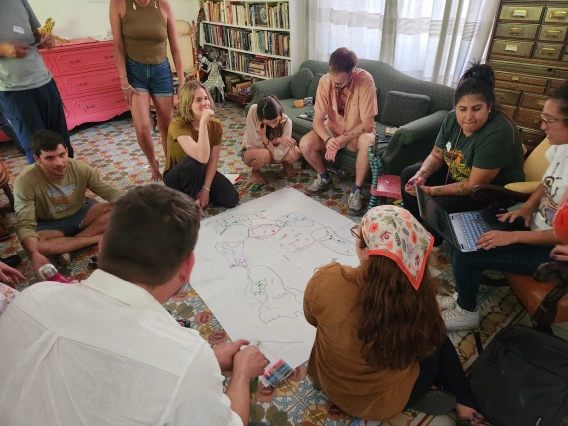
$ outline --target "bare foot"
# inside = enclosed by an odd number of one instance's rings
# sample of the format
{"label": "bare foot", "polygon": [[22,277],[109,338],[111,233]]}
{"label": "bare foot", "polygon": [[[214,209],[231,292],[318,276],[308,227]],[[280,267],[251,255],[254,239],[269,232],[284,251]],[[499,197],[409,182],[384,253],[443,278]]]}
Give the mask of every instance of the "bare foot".
{"label": "bare foot", "polygon": [[301,170],[294,169],[293,164],[283,162],[282,164],[284,169],[284,174],[285,172],[286,177],[292,177],[297,175],[300,171]]}
{"label": "bare foot", "polygon": [[156,159],[155,162],[154,167],[151,167],[152,179],[153,183],[154,182],[162,181],[163,178],[162,175],[159,170],[159,163]]}
{"label": "bare foot", "polygon": [[262,177],[260,173],[261,172],[252,172],[251,174],[251,178],[253,182],[258,182],[264,184],[266,183],[264,179]]}

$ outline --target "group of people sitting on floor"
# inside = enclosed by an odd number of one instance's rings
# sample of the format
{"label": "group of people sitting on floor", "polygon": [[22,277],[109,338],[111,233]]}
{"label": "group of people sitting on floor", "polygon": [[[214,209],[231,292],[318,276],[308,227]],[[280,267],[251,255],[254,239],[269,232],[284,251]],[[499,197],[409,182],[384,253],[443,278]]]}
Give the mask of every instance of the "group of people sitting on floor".
{"label": "group of people sitting on floor", "polygon": [[[98,270],[77,286],[46,282],[33,285],[16,297],[0,318],[0,424],[186,424],[247,425],[250,408],[250,381],[262,373],[268,362],[256,346],[244,340],[210,346],[195,330],[182,328],[162,306],[190,280],[201,216],[210,202],[231,208],[239,204],[238,192],[217,169],[223,134],[222,122],[214,117],[213,101],[205,85],[193,80],[180,86],[178,116],[166,127],[160,126],[166,159],[162,185],[153,184],[122,192],[105,183],[90,165],[72,158],[67,129],[54,129],[46,124],[30,134],[30,120],[14,113],[24,100],[19,90],[35,95],[33,109],[46,100],[52,80],[35,87],[0,85],[0,110],[24,147],[30,163],[14,181],[17,234],[37,270],[52,257],[98,243]],[[493,72],[487,65],[475,65],[462,76],[455,95],[455,110],[447,115],[430,155],[421,164],[408,167],[401,175],[404,207],[384,206],[371,208],[352,229],[360,267],[331,264],[319,269],[307,285],[304,300],[305,317],[317,330],[307,372],[335,405],[351,415],[370,420],[387,420],[409,407],[435,415],[456,408],[459,426],[482,424],[468,381],[447,332],[478,327],[477,295],[481,271],[488,269],[529,275],[552,255],[564,259],[568,252],[552,228],[555,213],[568,192],[568,82],[561,86],[547,101],[542,112],[542,126],[552,146],[546,154],[550,164],[537,191],[519,209],[500,216],[501,221],[524,220],[527,230],[511,232],[490,231],[479,238],[477,252],[463,253],[452,248],[451,258],[457,296],[441,296],[428,267],[430,254],[442,240],[420,217],[415,193],[418,186],[451,213],[488,207],[469,198],[475,185],[491,183],[501,185],[524,180],[522,143],[518,130],[495,101]],[[357,66],[357,56],[344,47],[331,54],[328,74],[319,79],[313,129],[297,143],[291,136],[292,123],[275,96],[267,96],[249,109],[241,155],[256,181],[262,181],[261,167],[281,162],[287,175],[295,174],[293,163],[303,155],[318,174],[305,193],[313,196],[330,187],[332,180],[323,160],[333,161],[340,148],[357,152],[356,178],[347,203],[352,215],[365,211],[361,189],[370,167],[366,148],[375,141],[374,118],[378,112],[373,78]],[[165,0],[111,1],[114,38],[122,40],[125,23],[142,16],[150,22],[158,12],[170,35],[172,14]],[[142,54],[127,45],[120,68],[136,125],[144,83],[133,78],[138,63],[128,56]],[[37,33],[38,22],[25,0],[10,0],[6,10],[31,41],[52,45],[52,39]],[[18,67],[13,62],[27,57],[32,62],[38,50],[4,42],[0,47],[0,82],[4,83],[4,70]],[[24,278],[16,270],[1,264],[1,278],[13,285]],[[233,371],[229,385],[224,391],[222,372]],[[86,199],[87,188],[108,202]],[[145,64],[162,63],[161,50]],[[169,87],[146,92],[170,96]],[[153,179],[163,177],[154,166]]]}

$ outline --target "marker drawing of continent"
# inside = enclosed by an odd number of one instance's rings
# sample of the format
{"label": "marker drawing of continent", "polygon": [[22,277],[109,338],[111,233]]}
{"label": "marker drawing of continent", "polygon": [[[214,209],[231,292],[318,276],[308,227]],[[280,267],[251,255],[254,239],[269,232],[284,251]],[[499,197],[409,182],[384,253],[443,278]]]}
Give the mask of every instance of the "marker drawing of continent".
{"label": "marker drawing of continent", "polygon": [[277,225],[281,227],[291,226],[308,227],[314,226],[314,221],[311,219],[298,213],[294,212],[284,216],[280,217],[276,222]]}
{"label": "marker drawing of continent", "polygon": [[248,259],[244,253],[244,241],[240,241],[238,242],[223,242],[217,243],[215,247],[217,251],[223,255],[227,259],[231,266],[244,267],[248,266]]}
{"label": "marker drawing of continent", "polygon": [[231,214],[221,219],[217,220],[216,231],[217,234],[221,234],[227,229],[232,226],[238,225],[249,226],[252,224],[251,220],[247,216],[243,214]]}
{"label": "marker drawing of continent", "polygon": [[252,266],[247,269],[247,276],[249,283],[245,292],[245,296],[257,299],[261,305],[259,309],[259,318],[264,324],[281,317],[294,318],[303,315],[302,299],[300,291],[292,288],[286,288],[278,274],[270,268],[263,266]]}
{"label": "marker drawing of continent", "polygon": [[321,228],[312,232],[312,236],[317,242],[321,244],[325,247],[339,254],[348,255],[355,255],[356,253],[355,247],[353,243],[344,239],[339,237],[331,228]]}
{"label": "marker drawing of continent", "polygon": [[279,234],[274,236],[273,240],[277,247],[287,252],[297,252],[305,249],[313,245],[315,242],[311,235],[302,231],[292,228],[291,230],[287,230],[283,229]]}

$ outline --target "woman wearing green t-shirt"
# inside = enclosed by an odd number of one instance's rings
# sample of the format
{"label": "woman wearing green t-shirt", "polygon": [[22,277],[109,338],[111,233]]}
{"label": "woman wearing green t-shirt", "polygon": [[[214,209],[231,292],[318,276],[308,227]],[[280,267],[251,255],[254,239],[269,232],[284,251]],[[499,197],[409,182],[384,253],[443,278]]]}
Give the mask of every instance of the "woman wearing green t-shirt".
{"label": "woman wearing green t-shirt", "polygon": [[[523,168],[524,161],[521,137],[514,123],[507,116],[500,112],[494,96],[494,73],[488,65],[473,65],[462,77],[455,92],[455,110],[448,114],[437,137],[433,150],[423,163],[408,167],[401,173],[402,194],[405,206],[416,218],[420,219],[416,194],[416,186],[420,186],[429,194],[449,213],[482,209],[488,206],[469,197],[475,185],[486,184],[504,185],[525,180]],[[437,237],[437,243],[441,242],[441,238]]]}

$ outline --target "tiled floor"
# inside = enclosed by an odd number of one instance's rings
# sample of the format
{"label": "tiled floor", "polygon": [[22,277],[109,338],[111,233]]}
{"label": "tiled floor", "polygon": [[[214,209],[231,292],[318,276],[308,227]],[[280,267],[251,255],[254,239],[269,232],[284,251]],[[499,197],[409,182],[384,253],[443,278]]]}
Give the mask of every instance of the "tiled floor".
{"label": "tiled floor", "polygon": [[[97,169],[103,178],[122,189],[149,182],[150,175],[144,158],[136,142],[134,131],[130,117],[122,117],[106,123],[86,126],[73,131],[72,142],[78,159],[88,162]],[[306,375],[306,364],[298,368],[291,378],[276,388],[261,386],[253,397],[255,401],[251,414],[252,420],[267,422],[273,426],[303,425],[343,425],[360,426],[381,424],[352,418],[334,406]],[[497,331],[511,323],[521,323],[530,324],[530,318],[520,307],[515,296],[506,288],[481,288],[480,299],[483,320],[480,327],[483,341],[487,341]],[[228,340],[226,333],[196,292],[188,285],[164,305],[174,316],[188,319],[193,327],[212,344]],[[247,179],[249,172],[238,155],[243,134],[245,117],[243,108],[239,105],[230,102],[218,105],[216,116],[225,124],[225,136],[219,167],[223,173],[240,173]],[[273,165],[264,173],[267,183],[259,192],[243,192],[240,199],[242,203],[290,185],[302,190],[315,176],[312,170],[303,170],[297,177],[285,178],[281,172],[281,167]],[[335,178],[335,186],[314,199],[343,215],[347,215],[346,203],[352,182],[351,178],[340,175]],[[382,424],[396,426],[409,425],[455,425],[454,415],[434,417],[412,411],[408,411]],[[473,332],[456,332],[450,336],[457,349],[466,370],[477,356]],[[18,269],[28,277],[29,281],[22,285],[20,290],[37,281],[26,255],[15,237],[0,244],[2,258],[17,252],[23,260]],[[75,279],[81,279],[89,275],[88,260],[97,250],[93,247],[74,254],[71,264],[61,272]],[[0,157],[10,170],[12,182],[16,175],[26,164],[25,159],[11,143],[0,144]],[[443,251],[435,254],[433,266],[442,272],[437,278],[443,287],[452,288],[453,280],[447,252]],[[552,327],[557,335],[568,338],[568,327],[564,324]],[[163,161],[163,155],[157,134],[155,134],[155,144],[158,156]],[[14,233],[14,214],[8,214],[7,219],[9,230]],[[212,207],[207,210],[208,215],[218,214],[222,209]]]}

